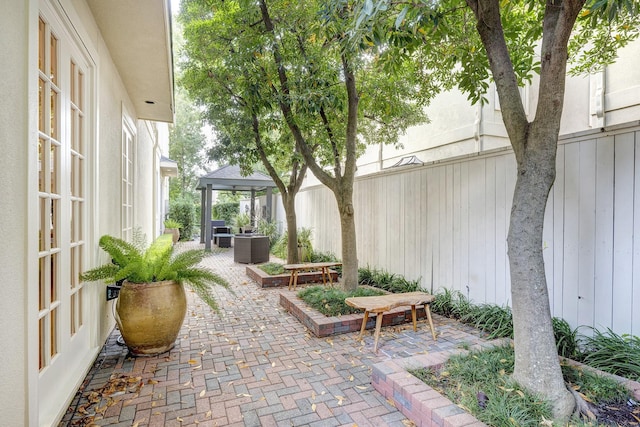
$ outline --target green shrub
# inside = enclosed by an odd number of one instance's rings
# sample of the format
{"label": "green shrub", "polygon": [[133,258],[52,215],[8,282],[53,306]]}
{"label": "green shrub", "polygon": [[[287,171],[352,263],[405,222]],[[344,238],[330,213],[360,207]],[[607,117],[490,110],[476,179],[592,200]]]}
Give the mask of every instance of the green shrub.
{"label": "green shrub", "polygon": [[354,296],[364,296],[381,295],[384,293],[375,289],[365,288],[358,288],[354,291],[348,293],[338,288],[318,286],[312,286],[299,291],[297,295],[307,304],[311,307],[327,316],[336,316],[360,312],[362,311],[346,305],[345,299]]}
{"label": "green shrub", "polygon": [[169,215],[169,219],[176,221],[182,226],[179,227],[180,235],[180,240],[191,240],[196,223],[195,210],[193,203],[187,200],[178,200],[170,203]]}
{"label": "green shrub", "polygon": [[214,204],[212,208],[213,214],[214,219],[224,220],[226,224],[231,225],[235,216],[239,214],[240,206],[238,202],[229,202],[227,203],[220,203]]}
{"label": "green shrub", "polygon": [[258,220],[256,227],[258,233],[263,235],[269,237],[270,248],[274,248],[273,247],[279,238],[278,226],[275,222],[271,222],[262,218]]}
{"label": "green shrub", "polygon": [[[311,260],[313,256],[313,250],[311,242],[311,229],[302,227],[297,229],[297,238],[298,248],[302,250],[302,259],[298,260],[301,262],[307,262]],[[283,259],[287,259],[288,234],[286,230],[274,244],[270,252],[277,257]]]}

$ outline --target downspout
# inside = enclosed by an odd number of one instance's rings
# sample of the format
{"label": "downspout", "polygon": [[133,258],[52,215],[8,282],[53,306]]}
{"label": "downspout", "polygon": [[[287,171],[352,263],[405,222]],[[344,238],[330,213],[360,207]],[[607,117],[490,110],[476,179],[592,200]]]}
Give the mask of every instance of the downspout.
{"label": "downspout", "polygon": [[482,149],[482,143],[481,139],[482,131],[482,104],[479,102],[476,109],[476,114],[474,124],[474,134],[475,148],[475,152],[479,153]]}
{"label": "downspout", "polygon": [[600,72],[590,76],[592,97],[590,105],[590,111],[592,118],[592,127],[597,128],[603,128],[606,126],[605,117],[605,108],[606,76],[607,65]]}

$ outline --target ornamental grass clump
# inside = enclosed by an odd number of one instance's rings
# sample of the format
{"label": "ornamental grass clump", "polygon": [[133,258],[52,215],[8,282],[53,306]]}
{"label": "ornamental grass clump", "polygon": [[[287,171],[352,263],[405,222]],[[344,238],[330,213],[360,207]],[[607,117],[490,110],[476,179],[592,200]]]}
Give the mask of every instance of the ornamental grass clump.
{"label": "ornamental grass clump", "polygon": [[609,373],[621,376],[636,381],[640,381],[640,337],[626,334],[618,335],[609,328],[605,333],[594,329],[594,334],[590,337],[586,336],[582,339],[585,349],[583,353],[583,357],[582,362],[588,365]]}
{"label": "ornamental grass clump", "polygon": [[326,288],[322,286],[312,286],[299,291],[297,295],[308,305],[326,316],[336,316],[360,312],[361,310],[346,305],[345,298],[354,297],[380,295],[385,293],[376,289],[364,288],[358,288],[352,292],[347,292],[338,288]]}
{"label": "ornamental grass clump", "polygon": [[132,283],[147,283],[165,281],[172,281],[189,286],[196,293],[212,308],[218,312],[219,309],[211,290],[212,285],[217,285],[229,289],[228,281],[210,270],[197,266],[205,255],[204,251],[195,249],[175,253],[170,235],[161,235],[146,249],[112,236],[106,235],[101,237],[99,245],[111,258],[111,262],[89,270],[80,275],[80,280],[89,282],[102,280],[109,283],[126,280]]}
{"label": "ornamental grass clump", "polygon": [[400,275],[382,270],[372,269],[368,267],[358,269],[358,278],[359,284],[375,287],[392,293],[401,293],[419,291],[419,280],[410,281]]}

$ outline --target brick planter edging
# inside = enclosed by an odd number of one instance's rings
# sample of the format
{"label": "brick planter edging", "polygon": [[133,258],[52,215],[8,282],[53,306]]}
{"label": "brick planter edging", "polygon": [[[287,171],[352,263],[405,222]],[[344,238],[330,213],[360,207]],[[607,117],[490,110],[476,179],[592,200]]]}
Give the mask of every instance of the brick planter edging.
{"label": "brick planter edging", "polygon": [[372,385],[380,393],[395,404],[396,408],[419,427],[428,427],[432,426],[443,427],[480,427],[486,425],[417,378],[409,373],[406,369],[417,368],[437,368],[442,366],[450,356],[464,352],[460,350],[452,350],[423,355],[419,355],[401,359],[392,359],[372,365]]}
{"label": "brick planter edging", "polygon": [[[284,290],[280,291],[280,305],[293,315],[317,337],[323,337],[340,334],[360,331],[364,314],[360,313],[338,316],[328,317],[311,308],[297,296],[297,292]],[[392,326],[412,322],[411,313],[411,309],[401,308],[397,308],[384,313],[382,326]],[[376,315],[371,315],[368,320],[366,325],[366,329],[375,329]],[[426,313],[422,307],[417,310],[417,319],[426,319]],[[418,327],[424,327],[424,325],[418,325]]]}
{"label": "brick planter edging", "polygon": [[[289,273],[285,273],[277,275],[270,275],[262,270],[256,265],[246,265],[246,274],[262,288],[280,287],[289,285],[290,275]],[[322,283],[323,280],[321,272],[299,272],[298,277],[298,284],[313,283]],[[334,282],[338,282],[338,273],[330,268],[329,273]]]}

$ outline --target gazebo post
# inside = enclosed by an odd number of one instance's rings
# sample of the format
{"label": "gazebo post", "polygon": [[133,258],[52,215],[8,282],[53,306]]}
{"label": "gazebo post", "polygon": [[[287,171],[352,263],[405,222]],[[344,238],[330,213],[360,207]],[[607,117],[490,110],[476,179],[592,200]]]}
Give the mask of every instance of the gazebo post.
{"label": "gazebo post", "polygon": [[200,244],[205,243],[205,217],[206,219],[205,215],[206,197],[205,190],[203,187],[201,190],[201,196],[200,223],[201,221],[200,228]]}
{"label": "gazebo post", "polygon": [[206,186],[206,195],[205,222],[205,251],[209,252],[211,251],[212,233],[211,221],[212,199],[212,184],[208,183]]}

